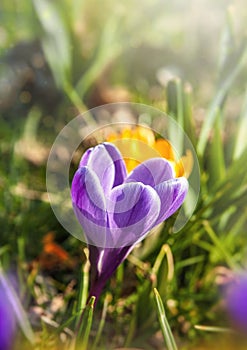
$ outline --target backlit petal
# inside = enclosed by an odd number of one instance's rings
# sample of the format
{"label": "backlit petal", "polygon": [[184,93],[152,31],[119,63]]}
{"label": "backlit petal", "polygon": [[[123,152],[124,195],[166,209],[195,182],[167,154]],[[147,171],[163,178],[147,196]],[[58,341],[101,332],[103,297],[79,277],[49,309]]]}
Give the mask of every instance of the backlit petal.
{"label": "backlit petal", "polygon": [[114,188],[107,200],[108,224],[111,230],[111,236],[115,246],[121,247],[130,245],[139,242],[151,228],[159,215],[160,207],[160,200],[155,190],[148,186],[143,185],[142,183],[128,183]]}
{"label": "backlit petal", "polygon": [[83,155],[80,163],[80,167],[85,165],[92,170],[98,177],[101,185],[105,193],[109,192],[112,188],[122,183],[123,183],[127,173],[125,164],[119,151],[112,144],[108,143],[104,143],[97,146],[93,148],[88,149]]}
{"label": "backlit petal", "polygon": [[188,190],[188,182],[185,177],[181,177],[163,182],[156,186],[155,189],[160,198],[161,202],[161,206],[159,215],[156,221],[156,225],[160,223],[165,220],[178,210],[178,209],[182,204],[184,200]]}
{"label": "backlit petal", "polygon": [[174,172],[173,168],[170,163],[166,160],[162,158],[152,158],[142,163],[135,168],[129,175],[126,180],[126,182],[134,182],[132,181],[140,182],[146,185],[150,185],[152,188],[163,182],[170,179],[174,178]]}
{"label": "backlit petal", "polygon": [[104,143],[104,145],[110,156],[114,164],[115,170],[115,175],[114,180],[113,187],[117,186],[123,183],[127,175],[127,173],[126,166],[121,154],[117,148],[113,145],[109,143]]}
{"label": "backlit petal", "polygon": [[87,241],[89,244],[93,244],[101,246],[104,246],[107,223],[107,219],[106,206],[105,199],[102,187],[96,174],[92,170],[87,167],[82,167],[77,170],[74,176],[72,183],[71,191],[72,197],[72,201],[75,213],[86,235]]}

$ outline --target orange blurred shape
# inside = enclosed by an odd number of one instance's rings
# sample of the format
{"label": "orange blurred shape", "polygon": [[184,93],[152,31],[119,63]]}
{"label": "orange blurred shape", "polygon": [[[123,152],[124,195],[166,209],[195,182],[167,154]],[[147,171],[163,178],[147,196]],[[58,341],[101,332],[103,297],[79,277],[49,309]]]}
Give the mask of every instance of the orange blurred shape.
{"label": "orange blurred shape", "polygon": [[43,245],[43,249],[41,253],[38,258],[39,264],[42,269],[49,270],[58,269],[71,268],[74,266],[74,262],[69,255],[60,245],[55,242],[55,233],[53,232],[48,232],[44,237],[42,241]]}

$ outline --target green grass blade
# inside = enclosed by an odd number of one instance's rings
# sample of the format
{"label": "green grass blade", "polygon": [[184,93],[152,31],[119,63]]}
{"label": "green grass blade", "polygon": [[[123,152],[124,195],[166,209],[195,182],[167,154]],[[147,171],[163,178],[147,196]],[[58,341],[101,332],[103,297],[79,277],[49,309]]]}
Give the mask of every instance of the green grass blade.
{"label": "green grass blade", "polygon": [[197,325],[195,325],[194,328],[198,330],[209,332],[218,333],[228,333],[226,334],[234,333],[235,335],[235,331],[229,328],[218,327],[214,326]]}
{"label": "green grass blade", "polygon": [[222,243],[210,225],[208,221],[204,221],[203,224],[206,231],[209,236],[217,249],[218,249],[218,251],[224,258],[229,267],[235,270],[238,268],[237,264],[236,264],[231,256],[222,244]]}
{"label": "green grass blade", "polygon": [[202,127],[197,147],[198,154],[201,158],[203,156],[208,139],[209,134],[215,122],[219,108],[220,110],[228,92],[237,76],[239,75],[242,70],[246,65],[247,55],[247,51],[246,47],[240,58],[238,63],[234,66],[232,70],[222,83],[220,85],[214,99],[213,100],[205,117],[205,120]]}
{"label": "green grass blade", "polygon": [[116,39],[118,33],[119,19],[115,17],[113,18],[109,18],[108,22],[106,23],[99,42],[98,49],[95,55],[95,58],[87,70],[82,76],[79,80],[76,86],[76,90],[79,95],[83,98],[86,93],[91,87],[92,85],[104,70],[108,63],[118,56],[121,52],[122,48],[121,47]]}
{"label": "green grass blade", "polygon": [[76,349],[81,350],[87,350],[88,349],[88,345],[89,337],[92,325],[94,308],[95,298],[96,297],[92,296],[82,314],[77,335],[76,344]]}
{"label": "green grass blade", "polygon": [[[184,109],[183,102],[183,89],[181,80],[179,78],[175,78],[168,83],[167,90],[167,114],[174,118],[181,127],[182,128],[184,128],[184,114],[183,107]],[[176,139],[177,137],[177,129],[173,123],[170,126],[169,132],[169,136],[171,140]],[[183,142],[185,141],[181,138],[177,144],[178,149],[177,150],[179,154],[182,154],[183,148]]]}
{"label": "green grass blade", "polygon": [[163,261],[165,256],[166,256],[167,260],[167,267],[168,271],[167,276],[167,280],[170,281],[172,280],[174,273],[174,261],[171,249],[169,245],[167,244],[163,244],[165,245],[162,245],[161,249],[156,259],[152,269],[152,274],[157,275],[161,265]]}
{"label": "green grass blade", "polygon": [[236,44],[233,21],[232,10],[232,6],[229,6],[226,12],[226,22],[225,27],[222,34],[220,42],[219,55],[219,69],[220,75],[224,75],[225,72],[232,66],[234,58],[233,58],[235,50],[236,50]]}
{"label": "green grass blade", "polygon": [[243,152],[247,147],[247,140],[246,136],[247,124],[247,91],[246,89],[245,97],[241,113],[239,120],[238,130],[236,136],[236,141],[234,149],[233,160],[234,160],[238,159]]}
{"label": "green grass blade", "polygon": [[217,115],[215,123],[214,132],[210,146],[209,159],[209,182],[210,186],[215,187],[215,186],[220,180],[224,178],[225,174],[225,169],[224,150],[224,146],[222,138],[221,129],[222,131],[221,124],[221,114],[219,110]]}
{"label": "green grass blade", "polygon": [[223,191],[223,195],[228,195],[230,194],[226,193],[228,189],[234,194],[240,187],[239,185],[241,184],[244,179],[246,174],[247,152],[247,148],[245,148],[241,154],[228,168],[225,176],[223,180],[222,178],[221,184],[220,182],[217,187],[217,191]]}
{"label": "green grass blade", "polygon": [[175,340],[172,333],[167,319],[162,301],[158,291],[155,287],[154,289],[154,292],[156,305],[158,314],[159,321],[161,329],[165,342],[167,346],[168,350],[178,350],[177,346],[176,345]]}
{"label": "green grass blade", "polygon": [[68,80],[70,80],[71,74],[71,49],[70,36],[64,20],[60,12],[60,7],[59,3],[51,1],[45,0],[33,0],[34,7],[36,11],[37,16],[42,26],[43,30],[43,35],[41,39],[45,55],[48,62],[53,73],[56,82],[59,87],[63,87],[64,83]]}
{"label": "green grass blade", "polygon": [[[82,265],[80,277],[80,279],[79,296],[78,299],[77,311],[82,310],[85,308],[88,294],[89,278],[89,271],[90,265],[88,259],[83,267]],[[79,322],[80,315],[78,318],[77,322]]]}
{"label": "green grass blade", "polygon": [[97,349],[97,346],[100,340],[103,330],[105,323],[107,311],[108,306],[110,299],[111,301],[111,296],[108,294],[107,294],[104,300],[103,308],[101,317],[99,325],[95,339],[91,348],[91,350],[93,350]]}
{"label": "green grass blade", "polygon": [[196,138],[195,129],[195,123],[193,115],[193,97],[192,95],[193,91],[192,87],[189,83],[185,83],[184,86],[183,94],[184,114],[184,129],[186,133],[190,139],[194,147],[196,147],[196,142],[197,142]]}

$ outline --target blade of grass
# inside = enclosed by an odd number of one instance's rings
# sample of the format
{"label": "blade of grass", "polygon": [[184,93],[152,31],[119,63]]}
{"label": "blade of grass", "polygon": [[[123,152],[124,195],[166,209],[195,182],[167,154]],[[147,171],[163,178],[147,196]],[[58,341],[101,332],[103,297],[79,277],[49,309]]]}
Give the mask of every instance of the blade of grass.
{"label": "blade of grass", "polygon": [[105,25],[104,29],[101,36],[96,54],[95,59],[86,71],[79,80],[76,86],[76,91],[80,96],[84,97],[86,93],[90,88],[95,81],[100,75],[104,70],[108,63],[118,56],[121,52],[122,48],[119,44],[118,40],[115,40],[118,32],[119,23],[120,19],[115,17],[110,18]]}
{"label": "blade of grass", "polygon": [[[86,262],[84,265],[81,269],[80,282],[79,294],[77,310],[82,310],[85,308],[87,299],[89,282],[89,270],[90,266],[88,258]],[[79,318],[80,318],[79,316],[77,322],[79,322]]]}
{"label": "blade of grass", "polygon": [[[175,78],[168,83],[167,90],[167,113],[173,117],[181,127],[182,128],[184,128],[184,113],[183,108],[184,110],[183,101],[183,88],[181,80],[179,78]],[[169,131],[169,136],[171,140],[176,139],[177,137],[177,129],[175,125],[176,124],[171,123]],[[183,142],[184,142],[183,138],[180,138],[177,143],[177,150],[178,154],[182,154],[183,148]]]}
{"label": "blade of grass", "polygon": [[198,330],[209,332],[220,333],[236,333],[235,331],[229,328],[218,327],[212,326],[199,325],[195,325],[194,328]]}
{"label": "blade of grass", "polygon": [[79,315],[81,315],[81,310],[77,312],[67,319],[66,320],[65,322],[58,326],[54,332],[54,334],[57,334],[58,335],[74,321],[78,316]]}
{"label": "blade of grass", "polygon": [[232,13],[233,6],[229,6],[227,9],[226,14],[226,22],[225,27],[222,34],[220,42],[219,55],[219,69],[220,75],[223,75],[227,68],[233,64],[233,59],[232,54],[233,56],[236,49],[236,43],[234,29]]}
{"label": "blade of grass", "polygon": [[216,184],[223,178],[224,178],[225,172],[224,148],[224,146],[221,133],[222,128],[221,127],[221,114],[219,110],[216,117],[216,118],[213,137],[210,145],[209,156],[209,185],[214,188]]}
{"label": "blade of grass", "polygon": [[[80,97],[77,92],[69,82],[70,81],[66,80],[63,83],[63,88],[67,96],[74,105],[78,110],[81,113],[87,111],[87,108]],[[86,112],[86,116],[89,118],[88,122],[91,123],[95,123],[95,122],[92,116],[90,119],[90,114]]]}
{"label": "blade of grass", "polygon": [[107,294],[104,300],[103,308],[101,317],[100,321],[96,335],[95,339],[92,345],[91,350],[96,350],[101,337],[105,323],[107,311],[108,306],[111,299],[111,295],[109,294]]}
{"label": "blade of grass", "polygon": [[44,0],[34,0],[33,2],[36,14],[42,26],[43,32],[41,40],[44,52],[47,60],[53,73],[55,81],[59,87],[63,86],[64,82],[71,78],[71,48],[70,37],[67,29],[61,14],[60,9],[58,3],[52,1]]}
{"label": "blade of grass", "polygon": [[240,157],[243,152],[247,147],[247,140],[246,136],[247,124],[247,91],[246,89],[244,101],[241,113],[239,120],[238,130],[236,136],[236,141],[234,149],[233,157],[233,161],[234,161]]}
{"label": "blade of grass", "polygon": [[209,134],[214,124],[219,108],[220,110],[228,92],[237,76],[239,75],[242,69],[246,66],[247,54],[247,50],[246,47],[240,58],[238,63],[234,66],[232,70],[219,87],[206,115],[200,134],[198,143],[197,147],[198,155],[202,158],[207,144]]}
{"label": "blade of grass", "polygon": [[163,336],[168,349],[169,350],[178,350],[176,343],[171,330],[167,319],[162,301],[157,289],[155,287],[154,289],[154,293],[155,299],[158,315],[160,325]]}
{"label": "blade of grass", "polygon": [[220,183],[218,183],[216,188],[214,188],[214,197],[211,201],[211,198],[210,200],[212,206],[212,202],[218,205],[218,201],[220,201],[225,197],[224,202],[227,198],[227,200],[238,191],[239,191],[240,183],[242,183],[246,175],[247,151],[247,147],[240,156],[240,157],[233,162],[227,169],[227,171],[224,178],[222,179]]}
{"label": "blade of grass", "polygon": [[170,281],[172,280],[174,273],[174,264],[172,252],[169,245],[168,244],[164,244],[161,248],[161,249],[156,259],[152,269],[152,274],[157,275],[163,260],[166,255],[167,261],[168,271],[167,276],[167,280]]}
{"label": "blade of grass", "polygon": [[78,327],[75,333],[76,338],[75,341],[75,349],[82,350],[87,350],[88,346],[89,337],[92,325],[93,318],[93,314],[95,301],[95,297],[93,296],[92,296],[89,301],[85,308],[82,312],[81,317],[79,323],[77,327]]}
{"label": "blade of grass", "polygon": [[198,256],[194,256],[190,258],[185,259],[181,261],[178,261],[177,265],[176,263],[176,271],[185,267],[191,266],[192,265],[197,264],[204,261],[205,260],[205,256],[204,255],[200,255]]}
{"label": "blade of grass", "polygon": [[231,256],[226,250],[223,246],[222,243],[210,225],[208,221],[204,220],[206,221],[203,221],[203,225],[207,233],[217,248],[220,254],[224,257],[226,262],[227,262],[228,266],[234,270],[238,269],[237,268],[236,264],[233,260]]}
{"label": "blade of grass", "polygon": [[134,310],[133,314],[132,312],[132,317],[130,321],[127,335],[125,340],[124,345],[126,348],[130,346],[131,342],[133,339],[136,332],[137,324],[137,317],[136,310]]}
{"label": "blade of grass", "polygon": [[184,114],[184,129],[186,133],[191,141],[194,147],[196,147],[196,142],[195,128],[195,124],[193,116],[192,96],[192,87],[189,83],[185,83],[183,93]]}

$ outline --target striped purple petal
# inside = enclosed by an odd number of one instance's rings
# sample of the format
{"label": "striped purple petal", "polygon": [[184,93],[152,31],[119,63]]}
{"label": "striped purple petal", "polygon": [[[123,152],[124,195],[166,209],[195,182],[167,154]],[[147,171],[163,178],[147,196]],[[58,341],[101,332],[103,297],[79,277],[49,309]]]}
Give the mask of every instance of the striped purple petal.
{"label": "striped purple petal", "polygon": [[115,246],[120,247],[132,245],[140,241],[144,236],[154,225],[160,210],[160,200],[155,190],[149,186],[146,186],[141,183],[138,182],[134,183],[129,183],[121,185],[113,189],[107,201],[108,223],[113,241],[113,245],[107,245],[110,247]]}
{"label": "striped purple petal", "polygon": [[113,144],[104,142],[104,145],[114,164],[114,180],[113,187],[117,186],[123,183],[127,175],[127,172],[125,163],[120,152],[119,151]]}
{"label": "striped purple petal", "polygon": [[75,213],[85,233],[88,244],[93,244],[101,246],[105,246],[105,242],[107,222],[106,202],[103,190],[98,177],[92,170],[87,167],[82,166],[78,169],[74,176],[71,189],[72,201]]}
{"label": "striped purple petal", "polygon": [[146,185],[151,185],[149,186],[154,187],[163,182],[173,178],[175,176],[173,168],[170,163],[166,159],[162,158],[152,158],[142,163],[135,168],[127,177],[126,182],[140,182]]}
{"label": "striped purple petal", "polygon": [[186,178],[182,177],[163,182],[159,184],[154,188],[160,198],[161,204],[159,215],[156,221],[155,225],[156,225],[164,221],[178,210],[182,204],[185,199],[186,195],[188,191],[188,183]]}
{"label": "striped purple petal", "polygon": [[84,230],[86,237],[88,243],[103,247],[121,247],[135,243],[141,239],[154,225],[160,210],[160,200],[155,190],[140,183],[133,183],[123,184],[114,188],[108,197],[104,196],[104,193],[97,176],[87,167],[80,167],[77,171],[73,179],[71,189],[73,206],[77,217]]}
{"label": "striped purple petal", "polygon": [[127,175],[126,167],[122,157],[120,153],[117,148],[113,145],[109,143],[105,143],[99,145],[96,147],[88,149],[84,154],[80,162],[80,167],[86,166],[92,170],[98,177],[101,185],[105,193],[107,193],[114,187],[122,183]]}

